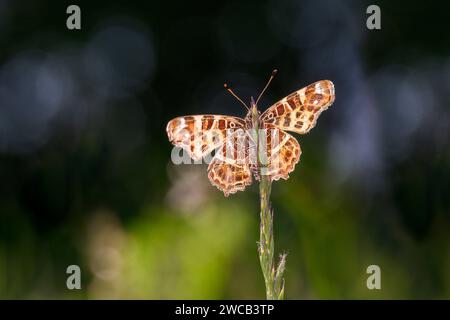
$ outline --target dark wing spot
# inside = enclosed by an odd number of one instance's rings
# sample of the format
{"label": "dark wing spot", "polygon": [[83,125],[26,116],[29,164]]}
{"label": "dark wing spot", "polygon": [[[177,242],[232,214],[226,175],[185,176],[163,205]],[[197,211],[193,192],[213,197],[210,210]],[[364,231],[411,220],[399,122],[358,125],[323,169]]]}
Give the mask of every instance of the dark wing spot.
{"label": "dark wing spot", "polygon": [[323,99],[323,95],[318,93],[317,92],[314,96],[314,100],[319,100],[319,101]]}
{"label": "dark wing spot", "polygon": [[205,130],[209,130],[212,126],[214,121],[212,120],[214,119],[206,118],[204,120],[203,118],[202,125],[202,129]]}
{"label": "dark wing spot", "polygon": [[296,108],[295,97],[296,96],[293,96],[289,98],[288,97],[287,102],[291,108],[291,109],[295,109]]}
{"label": "dark wing spot", "polygon": [[282,116],[280,115],[284,114],[284,106],[281,104],[279,104],[276,109],[278,116]]}

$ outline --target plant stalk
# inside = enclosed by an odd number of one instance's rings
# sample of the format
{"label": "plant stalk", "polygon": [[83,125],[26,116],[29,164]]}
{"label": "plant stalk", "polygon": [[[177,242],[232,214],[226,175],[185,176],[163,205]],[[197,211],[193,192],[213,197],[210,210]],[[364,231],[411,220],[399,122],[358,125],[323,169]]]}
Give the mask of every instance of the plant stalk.
{"label": "plant stalk", "polygon": [[265,281],[266,291],[266,296],[268,300],[280,300],[284,299],[284,280],[283,275],[285,267],[285,260],[286,256],[284,254],[280,256],[280,260],[277,268],[274,261],[274,248],[273,225],[273,212],[270,206],[270,202],[271,182],[267,176],[262,175],[260,178],[260,203],[261,207],[260,218],[260,235],[259,248],[258,248],[261,267]]}
{"label": "plant stalk", "polygon": [[260,188],[260,205],[261,209],[260,214],[260,229],[259,254],[260,262],[265,281],[266,291],[266,296],[268,300],[280,300],[284,299],[284,280],[283,275],[285,267],[285,255],[280,255],[280,261],[277,267],[274,261],[274,252],[273,217],[273,211],[270,204],[271,184],[270,178],[264,171],[264,166],[260,156],[259,158],[260,178],[259,190]]}

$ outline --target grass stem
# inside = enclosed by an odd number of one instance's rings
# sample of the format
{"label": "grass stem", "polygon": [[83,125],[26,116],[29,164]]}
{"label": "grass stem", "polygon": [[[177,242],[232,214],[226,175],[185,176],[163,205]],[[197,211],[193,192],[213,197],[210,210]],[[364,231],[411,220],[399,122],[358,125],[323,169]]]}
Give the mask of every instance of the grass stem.
{"label": "grass stem", "polygon": [[283,275],[285,268],[286,255],[284,254],[280,256],[280,260],[278,265],[276,268],[274,261],[274,248],[273,225],[273,211],[270,205],[271,181],[267,175],[261,175],[259,188],[260,190],[260,203],[261,207],[260,216],[260,239],[258,249],[259,256],[261,267],[265,282],[266,290],[266,296],[268,300],[280,300],[284,299],[284,280]]}

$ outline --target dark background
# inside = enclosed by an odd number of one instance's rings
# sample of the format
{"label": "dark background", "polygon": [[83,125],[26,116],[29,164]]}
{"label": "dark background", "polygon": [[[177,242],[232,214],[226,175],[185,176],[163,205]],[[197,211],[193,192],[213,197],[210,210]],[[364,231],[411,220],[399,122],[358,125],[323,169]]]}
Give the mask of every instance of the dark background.
{"label": "dark background", "polygon": [[[244,116],[246,110],[222,89],[223,82],[231,83],[245,100],[259,92],[274,67],[280,72],[259,105],[263,110],[291,92],[320,79],[331,79],[336,87],[336,103],[321,116],[315,129],[299,139],[304,154],[289,180],[274,182],[272,198],[275,215],[276,252],[287,252],[286,295],[288,299],[450,298],[450,150],[449,146],[450,58],[449,8],[443,1],[291,1],[132,1],[76,2],[81,8],[81,30],[66,29],[66,7],[73,2],[0,0],[0,298],[88,298],[217,299],[264,298],[264,286],[256,251],[259,222],[257,185],[227,198],[208,182],[205,165],[174,165],[171,161],[171,146],[165,134],[166,123],[175,116],[208,113]],[[370,291],[366,286],[366,267],[372,264],[381,266],[383,289]],[[82,291],[66,289],[66,266],[78,264],[82,271]],[[381,7],[381,30],[366,29],[366,7],[373,3]]]}

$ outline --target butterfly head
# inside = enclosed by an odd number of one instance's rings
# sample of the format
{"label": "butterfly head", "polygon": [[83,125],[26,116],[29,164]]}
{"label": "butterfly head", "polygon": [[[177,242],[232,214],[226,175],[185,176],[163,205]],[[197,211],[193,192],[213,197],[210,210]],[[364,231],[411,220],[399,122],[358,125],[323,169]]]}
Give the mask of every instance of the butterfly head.
{"label": "butterfly head", "polygon": [[255,102],[254,98],[252,95],[250,102],[250,106],[249,113],[254,114],[259,114],[257,103],[258,102]]}
{"label": "butterfly head", "polygon": [[253,96],[251,96],[250,101],[250,110],[254,109],[256,108],[257,110],[257,106]]}
{"label": "butterfly head", "polygon": [[258,111],[257,104],[252,95],[250,102],[250,108],[248,112],[247,117],[250,121],[251,119],[252,127],[255,128],[258,126],[260,112]]}

